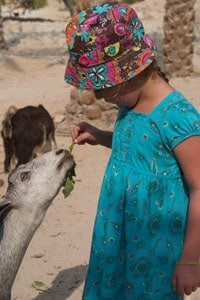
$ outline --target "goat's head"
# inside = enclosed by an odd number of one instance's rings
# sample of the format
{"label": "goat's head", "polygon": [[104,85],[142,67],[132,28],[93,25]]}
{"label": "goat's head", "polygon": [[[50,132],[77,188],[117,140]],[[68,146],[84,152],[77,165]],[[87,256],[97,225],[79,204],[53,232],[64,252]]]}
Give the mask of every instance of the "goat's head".
{"label": "goat's head", "polygon": [[48,207],[52,200],[57,194],[60,189],[67,174],[75,167],[75,163],[73,158],[71,154],[66,150],[60,149],[55,151],[51,151],[36,158],[25,164],[21,165],[11,172],[8,178],[8,182],[9,184],[5,198],[9,199],[13,206],[19,207],[22,206],[30,206],[31,209],[37,209],[37,206],[42,207]]}

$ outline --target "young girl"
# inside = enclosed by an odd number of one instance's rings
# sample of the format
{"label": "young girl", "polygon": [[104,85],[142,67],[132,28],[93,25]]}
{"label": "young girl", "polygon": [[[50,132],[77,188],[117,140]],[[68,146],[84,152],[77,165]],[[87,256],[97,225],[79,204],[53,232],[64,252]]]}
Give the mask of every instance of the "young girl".
{"label": "young girl", "polygon": [[96,97],[118,105],[119,111],[113,132],[101,130],[87,123],[81,123],[74,127],[71,138],[78,144],[88,143],[92,145],[99,144],[113,149],[105,172],[95,221],[90,260],[83,296],[83,300],[174,300],[183,299],[184,294],[189,295],[200,286],[200,139],[200,115],[193,105],[179,92],[170,85],[158,66],[155,59],[156,48],[154,42],[145,34],[143,26],[134,9],[123,3],[108,3],[90,7],[73,18],[66,30],[69,53],[70,57],[66,69],[65,78],[67,82],[80,88],[94,90]]}

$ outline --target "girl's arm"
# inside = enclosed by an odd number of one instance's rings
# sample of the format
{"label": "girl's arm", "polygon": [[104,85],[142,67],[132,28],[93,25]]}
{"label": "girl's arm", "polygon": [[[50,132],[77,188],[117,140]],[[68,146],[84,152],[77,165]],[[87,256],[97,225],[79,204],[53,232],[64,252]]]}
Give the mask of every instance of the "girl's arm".
{"label": "girl's arm", "polygon": [[75,143],[79,144],[83,144],[87,143],[93,145],[100,145],[111,148],[112,144],[112,134],[114,134],[110,131],[107,131],[101,130],[93,126],[86,122],[82,122],[73,128],[72,133],[72,138]]}
{"label": "girl's arm", "polygon": [[192,293],[200,284],[200,136],[194,136],[187,139],[176,147],[174,151],[175,155],[179,162],[190,190],[190,193],[188,219],[185,239],[183,247],[181,256],[177,265],[176,266],[173,277],[173,285],[178,294],[183,295],[184,293],[188,295]]}

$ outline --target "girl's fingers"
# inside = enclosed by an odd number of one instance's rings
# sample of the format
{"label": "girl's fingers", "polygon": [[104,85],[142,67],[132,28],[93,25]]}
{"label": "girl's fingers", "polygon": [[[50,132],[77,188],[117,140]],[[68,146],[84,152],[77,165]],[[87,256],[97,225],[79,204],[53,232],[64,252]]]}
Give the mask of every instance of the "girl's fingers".
{"label": "girl's fingers", "polygon": [[73,128],[72,131],[72,138],[76,143],[76,141],[83,131],[81,128],[82,127],[77,126]]}
{"label": "girl's fingers", "polygon": [[[190,295],[193,291],[193,289],[189,287],[186,287],[185,289],[185,293],[186,295]],[[195,289],[194,288],[194,290],[195,290]]]}
{"label": "girl's fingers", "polygon": [[76,139],[75,138],[75,143],[80,144],[78,145],[84,144],[89,141],[89,134],[86,132],[80,132]]}

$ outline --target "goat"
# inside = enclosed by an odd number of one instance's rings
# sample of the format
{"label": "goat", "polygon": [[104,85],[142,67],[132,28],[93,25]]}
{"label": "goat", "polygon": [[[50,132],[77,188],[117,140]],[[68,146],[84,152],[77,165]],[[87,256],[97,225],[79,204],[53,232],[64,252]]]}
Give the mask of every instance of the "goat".
{"label": "goat", "polygon": [[38,155],[40,153],[49,152],[52,148],[52,143],[53,141],[56,148],[55,133],[55,128],[54,123],[52,118],[46,109],[41,105],[37,106],[25,106],[24,108],[18,109],[13,106],[9,107],[8,111],[6,112],[4,120],[2,122],[2,129],[1,133],[3,140],[4,150],[5,152],[4,169],[5,172],[9,172],[11,168],[11,163],[14,159],[18,160],[16,166],[27,162]]}
{"label": "goat", "polygon": [[48,208],[59,191],[65,178],[75,167],[75,163],[71,154],[66,150],[59,149],[44,154],[28,162],[27,164],[21,165],[10,173],[8,179],[9,184],[5,195],[0,201],[0,300],[11,300],[11,290],[18,270],[27,248],[35,232],[42,222]]}

